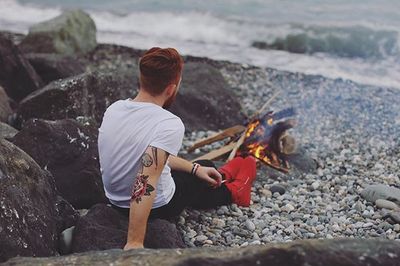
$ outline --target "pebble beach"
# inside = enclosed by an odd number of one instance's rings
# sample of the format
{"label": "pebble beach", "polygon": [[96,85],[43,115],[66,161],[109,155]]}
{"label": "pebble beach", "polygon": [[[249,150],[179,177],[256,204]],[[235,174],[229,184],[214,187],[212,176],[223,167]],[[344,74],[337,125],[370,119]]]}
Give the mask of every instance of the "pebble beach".
{"label": "pebble beach", "polygon": [[[243,246],[276,242],[285,242],[301,239],[324,239],[348,237],[353,238],[383,238],[400,241],[400,224],[390,224],[385,218],[388,209],[382,209],[361,197],[361,192],[367,185],[382,184],[399,187],[400,151],[400,91],[396,89],[373,87],[339,79],[333,80],[318,76],[312,76],[269,69],[263,69],[237,64],[226,64],[221,67],[221,71],[234,92],[242,99],[243,110],[249,117],[278,90],[282,91],[271,104],[271,109],[278,111],[288,107],[295,107],[297,111],[298,126],[290,131],[297,142],[318,165],[316,173],[278,175],[272,177],[268,175],[265,166],[260,167],[252,191],[252,205],[248,208],[239,207],[234,204],[210,210],[187,210],[180,216],[178,225],[188,246]],[[196,140],[214,133],[210,131],[197,131],[186,135],[181,154]],[[201,153],[220,147],[224,143],[214,143],[194,152]]]}

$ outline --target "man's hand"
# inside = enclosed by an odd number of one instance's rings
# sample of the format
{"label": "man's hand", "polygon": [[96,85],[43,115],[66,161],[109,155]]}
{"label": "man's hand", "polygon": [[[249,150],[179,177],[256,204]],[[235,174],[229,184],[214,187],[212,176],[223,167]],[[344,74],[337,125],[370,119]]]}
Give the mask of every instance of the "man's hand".
{"label": "man's hand", "polygon": [[221,184],[222,180],[222,176],[215,168],[211,167],[199,166],[199,167],[196,172],[196,176],[209,184],[214,188],[219,187]]}
{"label": "man's hand", "polygon": [[[202,180],[206,182],[215,188],[220,186],[222,181],[222,177],[220,173],[214,168],[212,167],[200,166],[197,170],[195,175]],[[182,171],[190,174],[193,168],[193,164],[185,159],[174,156],[170,156],[169,159],[169,165],[173,170],[178,171]]]}

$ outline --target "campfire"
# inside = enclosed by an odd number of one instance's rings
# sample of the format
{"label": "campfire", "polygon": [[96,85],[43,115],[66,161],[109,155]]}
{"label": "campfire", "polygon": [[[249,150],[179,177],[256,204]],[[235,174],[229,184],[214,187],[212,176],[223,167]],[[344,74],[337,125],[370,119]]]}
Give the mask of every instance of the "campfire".
{"label": "campfire", "polygon": [[289,164],[286,159],[288,155],[294,153],[295,149],[295,141],[293,137],[289,135],[287,131],[296,125],[296,120],[293,118],[296,114],[293,108],[285,109],[277,112],[269,111],[265,113],[262,112],[274,97],[261,108],[261,109],[245,126],[239,125],[226,129],[221,132],[202,140],[196,142],[193,146],[188,149],[189,152],[206,145],[229,138],[231,139],[221,148],[210,152],[194,160],[208,159],[211,160],[223,157],[229,153],[228,161],[238,156],[244,156],[252,155],[260,161],[268,166],[283,172],[288,172],[290,168]]}

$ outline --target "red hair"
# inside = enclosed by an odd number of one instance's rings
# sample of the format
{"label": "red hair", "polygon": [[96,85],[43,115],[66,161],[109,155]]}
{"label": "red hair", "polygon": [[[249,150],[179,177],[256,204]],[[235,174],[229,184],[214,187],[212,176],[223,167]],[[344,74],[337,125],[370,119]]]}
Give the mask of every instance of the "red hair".
{"label": "red hair", "polygon": [[140,60],[139,66],[140,72],[140,87],[150,93],[151,95],[156,96],[160,94],[164,91],[166,87],[172,84],[178,84],[182,72],[183,66],[183,60],[175,48],[167,48],[163,49],[158,47],[153,47],[144,54]]}

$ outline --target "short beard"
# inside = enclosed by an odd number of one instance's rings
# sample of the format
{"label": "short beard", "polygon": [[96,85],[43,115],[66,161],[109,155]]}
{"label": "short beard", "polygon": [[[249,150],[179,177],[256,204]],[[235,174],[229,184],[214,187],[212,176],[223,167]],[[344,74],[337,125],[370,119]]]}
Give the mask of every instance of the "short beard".
{"label": "short beard", "polygon": [[169,109],[175,100],[177,95],[177,93],[175,93],[172,95],[166,100],[162,107],[164,109]]}

